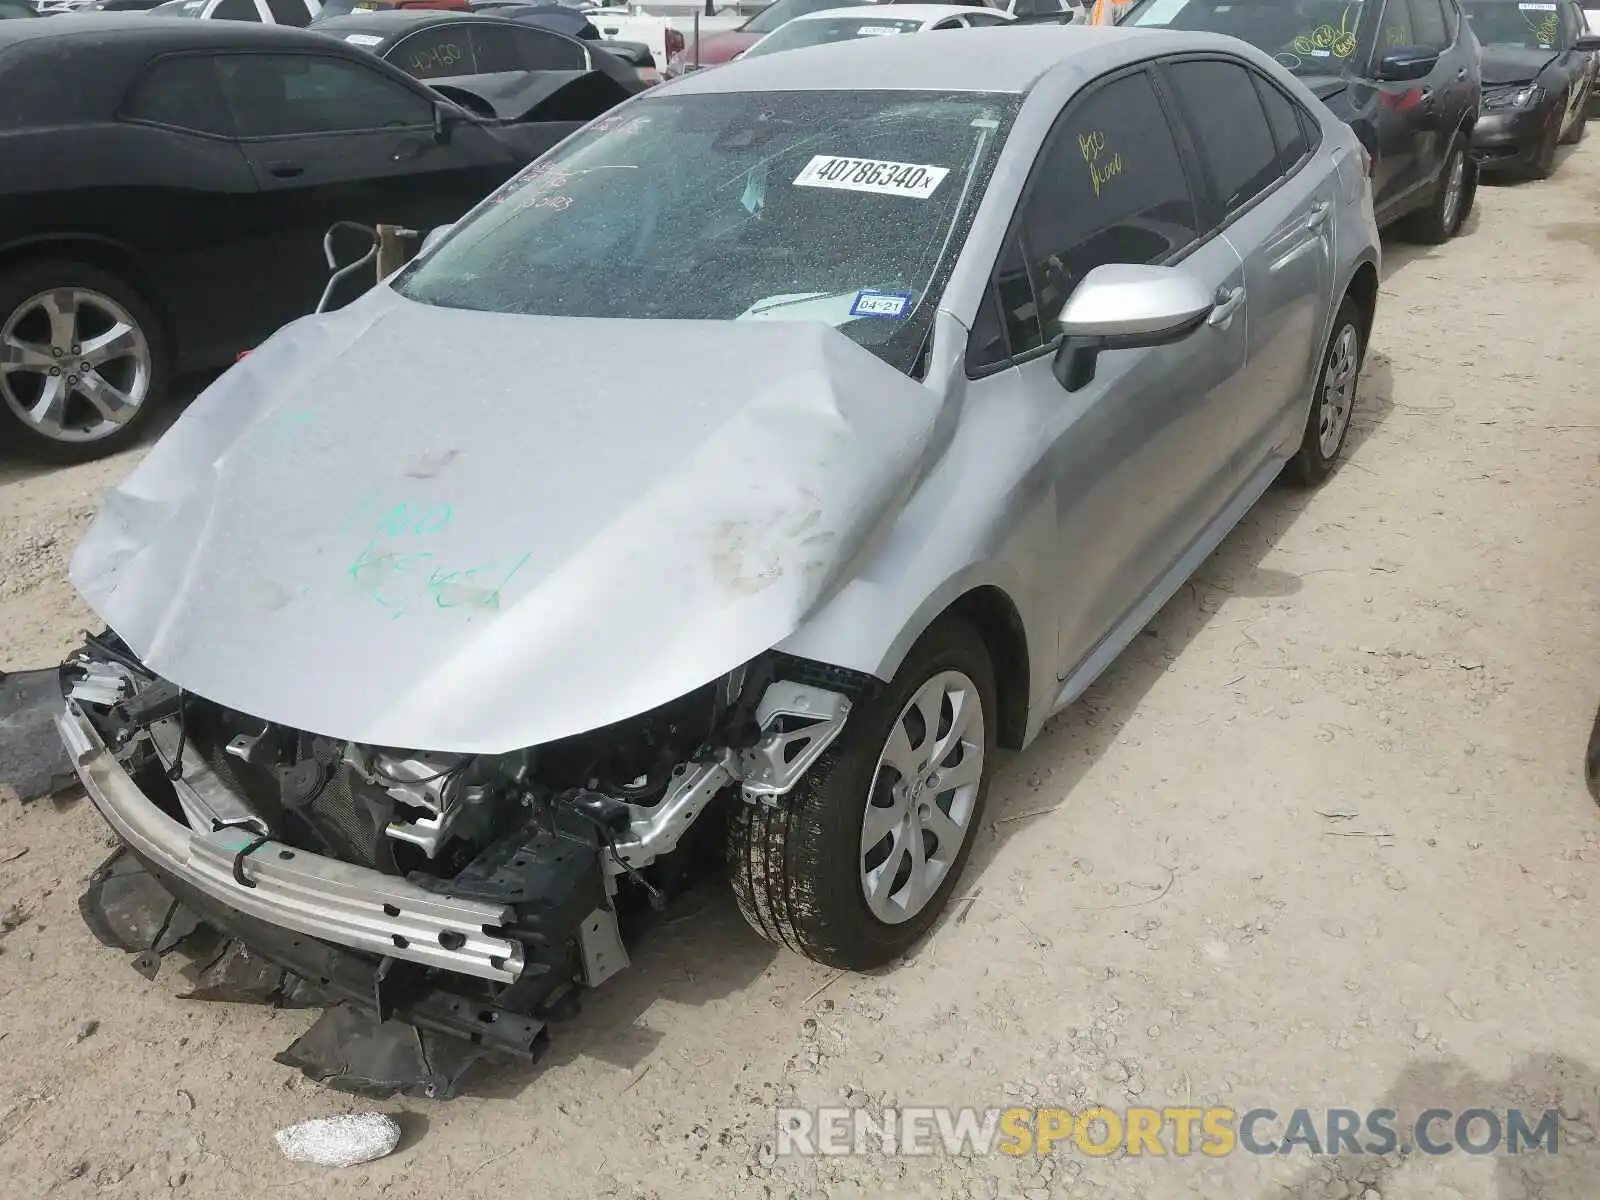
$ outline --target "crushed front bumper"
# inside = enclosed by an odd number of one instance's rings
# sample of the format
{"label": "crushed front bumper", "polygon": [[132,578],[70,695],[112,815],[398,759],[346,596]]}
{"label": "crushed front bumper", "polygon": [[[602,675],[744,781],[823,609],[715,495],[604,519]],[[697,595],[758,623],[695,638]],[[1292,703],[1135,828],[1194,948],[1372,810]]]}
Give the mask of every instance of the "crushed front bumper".
{"label": "crushed front bumper", "polygon": [[1537,109],[1490,111],[1482,113],[1473,130],[1471,148],[1482,170],[1526,169],[1536,159],[1550,121],[1560,119],[1559,111],[1551,107]]}
{"label": "crushed front bumper", "polygon": [[[229,825],[204,834],[176,821],[149,799],[117,760],[77,704],[69,699],[56,724],[79,778],[98,811],[141,860],[246,917],[351,949],[501,983],[515,982],[525,967],[523,945],[496,932],[516,919],[511,907],[438,894],[397,877],[313,854],[257,835],[253,829]],[[203,810],[205,793],[222,787],[208,768],[191,754],[176,785],[181,799]]]}

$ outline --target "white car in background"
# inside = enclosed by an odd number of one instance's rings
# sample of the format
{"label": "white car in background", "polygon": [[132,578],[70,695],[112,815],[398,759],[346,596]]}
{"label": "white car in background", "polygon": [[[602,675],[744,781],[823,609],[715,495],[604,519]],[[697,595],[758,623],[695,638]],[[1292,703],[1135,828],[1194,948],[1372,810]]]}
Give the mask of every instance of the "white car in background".
{"label": "white car in background", "polygon": [[235,20],[258,23],[287,25],[305,28],[321,13],[321,0],[168,0],[149,10],[151,15],[195,19]]}
{"label": "white car in background", "polygon": [[1001,25],[1015,22],[1013,15],[995,8],[959,6],[943,3],[860,5],[822,10],[794,17],[741,55],[743,59],[836,42],[873,37]]}

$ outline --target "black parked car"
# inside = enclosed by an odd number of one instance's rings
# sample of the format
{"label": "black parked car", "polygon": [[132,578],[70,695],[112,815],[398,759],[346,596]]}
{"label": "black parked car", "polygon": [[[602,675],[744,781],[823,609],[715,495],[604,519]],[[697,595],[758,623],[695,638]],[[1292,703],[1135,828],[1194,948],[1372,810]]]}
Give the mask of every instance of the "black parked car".
{"label": "black parked car", "polygon": [[311,31],[239,22],[157,20],[143,14],[100,14],[0,22],[0,146],[0,445],[59,460],[82,460],[108,453],[134,438],[176,373],[225,363],[315,306],[327,279],[322,237],[335,222],[394,223],[421,230],[452,222],[515,171],[614,101],[618,89],[589,97],[594,111],[582,111],[571,94],[561,121],[485,121],[366,51]]}
{"label": "black parked car", "polygon": [[597,73],[621,89],[609,100],[612,104],[646,87],[637,70],[606,51],[601,43],[584,41],[542,28],[495,16],[426,9],[395,9],[320,18],[311,28],[365,50],[422,80],[525,71]]}
{"label": "black parked car", "polygon": [[[582,9],[557,3],[544,3],[537,0],[472,0],[471,10],[563,33],[588,41],[602,41],[601,33]],[[656,64],[650,47],[643,43],[603,38],[603,48],[632,66],[652,76],[656,75]]]}
{"label": "black parked car", "polygon": [[1192,0],[1176,6],[1168,0],[1141,0],[1124,15],[1120,24],[1210,31],[1234,36],[1268,50],[1356,131],[1372,158],[1371,174],[1377,222],[1386,227],[1406,218],[1406,232],[1423,242],[1444,242],[1456,233],[1474,201],[1476,172],[1470,148],[1481,92],[1478,43],[1454,0]]}
{"label": "black parked car", "polygon": [[1555,169],[1558,144],[1579,142],[1585,132],[1600,36],[1587,35],[1583,11],[1574,0],[1464,0],[1464,9],[1482,48],[1483,93],[1481,114],[1474,131],[1473,144],[1483,169],[1512,170],[1544,179]]}

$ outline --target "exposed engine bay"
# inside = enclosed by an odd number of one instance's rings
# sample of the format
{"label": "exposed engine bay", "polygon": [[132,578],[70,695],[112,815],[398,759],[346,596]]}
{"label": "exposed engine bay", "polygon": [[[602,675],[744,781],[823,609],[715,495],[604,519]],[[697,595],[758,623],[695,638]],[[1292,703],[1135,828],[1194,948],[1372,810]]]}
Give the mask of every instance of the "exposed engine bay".
{"label": "exposed engine bay", "polygon": [[324,1006],[324,1019],[278,1058],[335,1087],[371,1094],[451,1095],[467,1067],[483,1056],[535,1057],[549,1021],[573,1012],[582,986],[597,986],[628,964],[622,936],[633,915],[661,909],[717,844],[728,804],[778,803],[833,741],[871,678],[772,653],[657,709],[604,728],[507,754],[465,755],[341,742],[221,707],[151,673],[113,633],[93,634],[60,668],[66,708],[59,725],[85,788],[125,844],[95,874],[80,906],[99,939],[135,955],[134,966],[153,979],[165,955],[183,946],[196,996]]}

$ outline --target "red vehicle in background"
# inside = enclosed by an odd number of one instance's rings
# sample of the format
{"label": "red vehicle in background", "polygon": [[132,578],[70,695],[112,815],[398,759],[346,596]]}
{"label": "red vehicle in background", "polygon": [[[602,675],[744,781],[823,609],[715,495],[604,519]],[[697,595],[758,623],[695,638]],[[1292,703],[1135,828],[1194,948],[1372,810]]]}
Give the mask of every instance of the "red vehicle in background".
{"label": "red vehicle in background", "polygon": [[702,33],[697,47],[692,42],[671,55],[664,75],[671,78],[705,67],[720,65],[733,60],[768,34],[796,16],[854,3],[871,4],[882,0],[776,0],[770,5],[735,29],[714,33]]}

